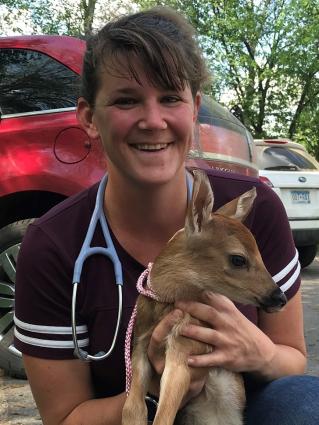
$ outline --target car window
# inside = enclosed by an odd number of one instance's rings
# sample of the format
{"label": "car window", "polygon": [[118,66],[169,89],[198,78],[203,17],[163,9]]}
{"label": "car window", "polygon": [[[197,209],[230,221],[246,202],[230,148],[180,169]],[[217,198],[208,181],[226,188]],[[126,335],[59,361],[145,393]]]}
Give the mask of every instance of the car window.
{"label": "car window", "polygon": [[260,152],[260,146],[258,149],[259,153],[257,156],[258,165],[260,169],[271,170],[307,170],[316,169],[315,164],[310,161],[306,156],[304,156],[301,150],[289,147],[269,147],[263,148]]}
{"label": "car window", "polygon": [[0,49],[0,105],[2,114],[15,114],[56,109],[67,108],[75,106],[78,94],[79,76],[59,62],[48,56],[39,52],[25,49]]}

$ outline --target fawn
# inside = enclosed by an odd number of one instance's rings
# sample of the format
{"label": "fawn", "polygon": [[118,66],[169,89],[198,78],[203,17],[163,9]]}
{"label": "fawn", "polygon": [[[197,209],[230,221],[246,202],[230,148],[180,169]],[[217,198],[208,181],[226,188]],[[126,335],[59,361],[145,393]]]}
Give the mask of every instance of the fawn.
{"label": "fawn", "polygon": [[[192,198],[188,208],[185,226],[174,235],[156,259],[149,274],[149,281],[160,302],[140,294],[137,301],[137,309],[132,358],[132,384],[122,413],[122,425],[142,425],[147,423],[147,411],[144,399],[148,391],[153,372],[147,356],[147,349],[152,332],[162,317],[174,308],[174,302],[178,300],[200,300],[205,290],[225,295],[233,301],[257,306],[269,312],[280,310],[286,302],[286,297],[274,282],[264,265],[255,240],[251,233],[242,223],[251,210],[256,194],[255,187],[212,213],[214,196],[208,179],[204,173],[194,170],[194,182]],[[204,389],[183,408],[178,412],[180,404],[188,389],[190,378],[190,372],[187,360],[189,354],[204,353],[212,349],[205,344],[181,336],[178,331],[184,324],[195,320],[186,313],[180,323],[176,324],[166,339],[162,349],[165,354],[165,368],[161,378],[159,404],[153,425],[164,425],[180,424],[187,425],[243,425],[243,411],[245,403],[245,393],[241,375],[219,368],[211,368]]]}

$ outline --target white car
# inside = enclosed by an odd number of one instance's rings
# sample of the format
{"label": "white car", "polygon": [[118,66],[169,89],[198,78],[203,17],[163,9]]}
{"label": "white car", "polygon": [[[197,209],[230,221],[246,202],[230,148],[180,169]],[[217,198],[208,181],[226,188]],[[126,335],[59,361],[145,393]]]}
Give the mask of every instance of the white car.
{"label": "white car", "polygon": [[265,139],[263,140],[255,139],[256,160],[259,170],[260,179],[274,190],[282,200],[286,210],[296,246],[299,252],[299,259],[302,267],[305,267],[313,261],[316,255],[319,242],[319,163],[309,154],[303,146],[287,139]]}

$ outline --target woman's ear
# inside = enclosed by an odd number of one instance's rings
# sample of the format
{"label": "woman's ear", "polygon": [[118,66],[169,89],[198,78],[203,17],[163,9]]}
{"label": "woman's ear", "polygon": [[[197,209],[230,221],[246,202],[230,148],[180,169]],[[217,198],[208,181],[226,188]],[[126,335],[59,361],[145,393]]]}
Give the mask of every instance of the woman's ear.
{"label": "woman's ear", "polygon": [[79,122],[88,135],[90,139],[95,139],[99,138],[99,134],[98,130],[95,125],[93,118],[93,112],[92,108],[88,103],[86,99],[82,97],[81,96],[78,100],[77,105],[76,115]]}
{"label": "woman's ear", "polygon": [[200,92],[197,92],[194,99],[194,110],[193,121],[196,122],[197,120],[199,110],[201,103],[201,96]]}

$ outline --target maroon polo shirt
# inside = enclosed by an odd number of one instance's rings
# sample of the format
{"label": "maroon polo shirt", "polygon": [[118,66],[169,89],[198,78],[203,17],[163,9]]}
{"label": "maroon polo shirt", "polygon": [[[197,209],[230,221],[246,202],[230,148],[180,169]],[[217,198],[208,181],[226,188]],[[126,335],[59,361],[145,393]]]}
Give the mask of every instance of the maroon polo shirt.
{"label": "maroon polo shirt", "polygon": [[[74,359],[71,326],[72,279],[74,264],[82,245],[94,207],[98,184],[65,200],[29,226],[21,247],[17,267],[15,309],[15,347],[22,352],[31,356],[50,359]],[[207,172],[214,191],[214,210],[255,186],[258,191],[254,206],[245,223],[255,237],[266,267],[277,283],[284,291],[288,299],[294,296],[300,285],[300,268],[287,217],[283,205],[275,193],[257,179],[235,174],[211,170]],[[95,255],[85,262],[78,291],[77,304],[77,323],[78,339],[81,347],[94,354],[102,350],[108,350],[112,342],[118,310],[118,294],[114,279],[113,266],[109,259],[101,255]],[[114,350],[110,357],[103,361],[90,363],[93,383],[97,397],[105,397],[117,394],[125,390],[124,344],[126,328],[137,296],[136,282],[144,267],[128,254],[112,234],[113,241],[123,268],[124,285],[123,290],[123,314],[118,339]],[[237,306],[252,322],[257,323],[257,310],[254,306]],[[93,246],[105,246],[104,239],[99,225],[93,239]]]}

